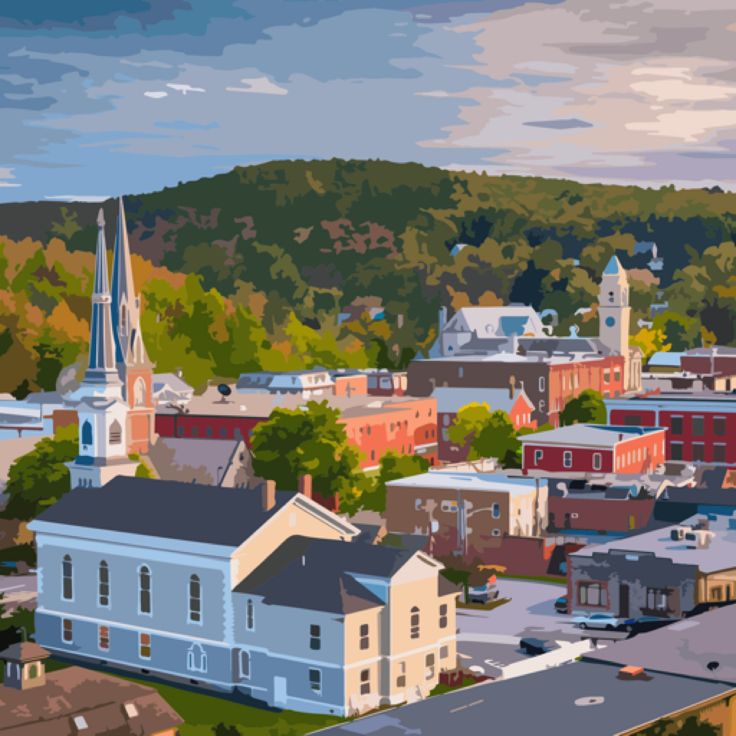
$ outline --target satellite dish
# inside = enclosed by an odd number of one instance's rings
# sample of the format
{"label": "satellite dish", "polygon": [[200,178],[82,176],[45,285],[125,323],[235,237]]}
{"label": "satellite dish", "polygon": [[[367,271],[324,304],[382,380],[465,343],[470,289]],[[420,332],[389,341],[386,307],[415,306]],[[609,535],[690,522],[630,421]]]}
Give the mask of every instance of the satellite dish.
{"label": "satellite dish", "polygon": [[226,403],[226,398],[232,394],[232,388],[226,384],[222,383],[217,386],[217,390],[220,394],[222,398],[220,403]]}

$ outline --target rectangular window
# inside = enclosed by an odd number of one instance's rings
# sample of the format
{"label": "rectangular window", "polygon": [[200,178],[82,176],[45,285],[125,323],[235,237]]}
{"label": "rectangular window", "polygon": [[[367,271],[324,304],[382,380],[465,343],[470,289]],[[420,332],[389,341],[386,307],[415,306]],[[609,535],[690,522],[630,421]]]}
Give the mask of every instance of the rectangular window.
{"label": "rectangular window", "polygon": [[593,453],[593,470],[601,470],[602,466],[602,457],[601,453]]}
{"label": "rectangular window", "polygon": [[704,416],[692,416],[692,432],[693,436],[704,436]]}
{"label": "rectangular window", "polygon": [[108,651],[110,647],[109,634],[109,626],[98,626],[98,646],[100,650],[104,651]]}
{"label": "rectangular window", "polygon": [[683,444],[680,442],[672,442],[670,445],[670,460],[683,460]]}
{"label": "rectangular window", "polygon": [[726,444],[713,444],[713,462],[726,462]]}
{"label": "rectangular window", "polygon": [[141,632],[139,635],[139,657],[142,659],[150,659],[152,650],[151,643],[151,635],[146,633]]}
{"label": "rectangular window", "polygon": [[716,416],[713,420],[713,429],[714,435],[719,436],[726,436],[726,417],[720,416]]}
{"label": "rectangular window", "polygon": [[544,392],[546,388],[546,381],[544,376],[540,376],[538,380],[538,386],[539,392]]}
{"label": "rectangular window", "polygon": [[310,625],[310,650],[321,650],[321,626],[312,624],[314,625]]}
{"label": "rectangular window", "polygon": [[624,425],[629,426],[642,426],[641,415],[626,415],[624,418]]}
{"label": "rectangular window", "polygon": [[401,661],[398,665],[399,676],[397,676],[396,683],[397,688],[402,688],[406,686],[406,663]]}
{"label": "rectangular window", "polygon": [[249,631],[253,631],[255,627],[254,624],[254,603],[252,599],[248,599],[246,606],[246,629]]}
{"label": "rectangular window", "polygon": [[360,627],[360,649],[364,650],[369,648],[369,624],[362,624]]}
{"label": "rectangular window", "polygon": [[241,679],[250,679],[251,675],[251,661],[250,652],[245,650],[240,650],[240,675]]}
{"label": "rectangular window", "polygon": [[360,695],[366,695],[370,693],[370,670],[366,669],[361,671],[360,676]]}
{"label": "rectangular window", "polygon": [[563,454],[563,466],[566,468],[571,468],[573,464],[573,456],[571,451],[565,451]]}
{"label": "rectangular window", "polygon": [[607,600],[606,589],[599,583],[580,583],[578,591],[578,597],[580,605],[605,607]]}
{"label": "rectangular window", "polygon": [[439,627],[442,629],[447,628],[448,624],[448,604],[441,604],[439,608]]}
{"label": "rectangular window", "polygon": [[435,655],[432,653],[426,655],[425,662],[425,679],[429,680],[434,677],[435,669]]}
{"label": "rectangular window", "polygon": [[670,435],[682,435],[683,431],[683,416],[672,416],[670,422]]}
{"label": "rectangular window", "polygon": [[668,589],[648,588],[646,598],[648,610],[653,611],[664,612],[668,610]]}
{"label": "rectangular window", "polygon": [[449,648],[446,644],[440,648],[440,659],[444,660],[448,658],[449,654]]}
{"label": "rectangular window", "polygon": [[71,620],[67,619],[62,619],[62,640],[66,643],[73,643],[73,624]]}
{"label": "rectangular window", "polygon": [[605,383],[609,383],[610,381],[610,370],[606,369],[605,369],[603,373],[603,379]]}
{"label": "rectangular window", "polygon": [[534,454],[534,463],[535,465],[539,465],[543,458],[543,450],[539,449],[535,449]]}
{"label": "rectangular window", "polygon": [[705,447],[704,443],[693,443],[692,450],[693,448],[692,459],[695,461],[704,461],[704,449]]}
{"label": "rectangular window", "polygon": [[501,508],[499,503],[493,503],[491,508],[492,514],[492,518],[496,519],[500,518],[501,514]]}
{"label": "rectangular window", "polygon": [[309,668],[309,681],[311,690],[317,693],[321,693],[322,689],[322,675],[321,670],[314,668]]}

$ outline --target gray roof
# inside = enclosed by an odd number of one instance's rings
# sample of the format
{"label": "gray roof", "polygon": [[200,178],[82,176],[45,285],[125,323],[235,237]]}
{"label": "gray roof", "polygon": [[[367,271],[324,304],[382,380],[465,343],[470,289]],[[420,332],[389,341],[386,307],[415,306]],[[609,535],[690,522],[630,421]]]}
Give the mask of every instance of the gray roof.
{"label": "gray roof", "polygon": [[368,544],[294,536],[286,540],[262,563],[235,588],[235,592],[263,596],[264,603],[338,613],[348,613],[383,605],[383,601],[355,580],[350,573],[390,579],[413,555],[414,551]]}
{"label": "gray roof", "polygon": [[624,425],[619,426],[611,425],[575,424],[559,427],[551,430],[524,435],[519,438],[522,443],[528,443],[532,445],[559,445],[576,444],[589,447],[602,447],[613,448],[620,442],[654,432],[665,432],[660,427],[644,427]]}
{"label": "gray roof", "polygon": [[680,527],[692,527],[703,515],[695,516],[680,523],[629,537],[605,544],[587,546],[571,554],[571,557],[590,557],[601,554],[617,553],[642,554],[650,553],[660,558],[669,559],[675,564],[694,565],[704,573],[736,568],[736,526],[731,527],[730,522],[735,520],[731,516],[710,514],[709,528],[714,534],[708,546],[704,547],[690,548],[685,540],[673,540],[670,535],[671,530]]}
{"label": "gray roof", "polygon": [[277,492],[275,507],[268,511],[262,510],[260,492],[180,482],[117,476],[102,488],[77,488],[68,493],[38,517],[38,521],[163,538],[235,547],[239,546],[269,518],[294,497],[293,493]]}
{"label": "gray roof", "polygon": [[243,440],[225,439],[159,437],[149,451],[149,457],[159,477],[165,480],[192,482],[215,485],[221,482],[231,465],[236,459],[235,455]]}
{"label": "gray roof", "polygon": [[665,627],[634,638],[620,641],[603,649],[584,655],[584,659],[626,665],[638,665],[650,670],[736,685],[736,650],[730,645],[736,620],[736,609],[731,605],[682,620]]}
{"label": "gray roof", "polygon": [[502,474],[459,472],[432,471],[389,481],[386,485],[391,488],[426,488],[471,491],[483,491],[506,492],[510,494],[526,494],[538,487],[543,488],[547,486],[547,480],[523,477],[512,477]]}
{"label": "gray roof", "polygon": [[501,410],[509,413],[521,395],[533,408],[533,405],[523,390],[515,390],[512,397],[509,388],[473,388],[451,387],[440,387],[433,390],[432,395],[437,401],[437,413],[456,413],[463,407],[471,403],[486,403],[491,410]]}
{"label": "gray roof", "polygon": [[399,734],[478,734],[497,733],[530,736],[534,734],[568,734],[572,736],[605,736],[625,732],[702,701],[732,691],[730,685],[662,674],[651,675],[647,678],[629,680],[618,678],[618,667],[590,662],[576,662],[524,676],[463,689],[336,726],[321,732],[325,736],[395,736]]}

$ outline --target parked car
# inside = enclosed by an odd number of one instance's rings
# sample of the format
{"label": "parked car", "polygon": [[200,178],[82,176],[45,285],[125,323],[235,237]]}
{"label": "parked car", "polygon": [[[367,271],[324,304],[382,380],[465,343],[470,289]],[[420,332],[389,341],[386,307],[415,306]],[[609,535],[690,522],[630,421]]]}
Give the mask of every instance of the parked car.
{"label": "parked car", "polygon": [[525,637],[520,639],[519,647],[525,654],[533,656],[543,654],[559,647],[557,643],[553,641],[549,641],[531,637]]}
{"label": "parked car", "polygon": [[554,602],[554,608],[557,613],[567,614],[569,612],[568,601],[567,596],[559,596]]}
{"label": "parked car", "polygon": [[591,614],[584,614],[575,616],[572,623],[582,629],[617,630],[623,629],[632,619],[617,617],[610,613],[595,613]]}
{"label": "parked car", "polygon": [[467,602],[485,604],[498,598],[499,592],[495,585],[487,583],[482,586],[470,587],[468,591]]}
{"label": "parked car", "polygon": [[637,618],[628,619],[625,624],[625,630],[635,634],[654,630],[673,623],[680,619],[667,618],[652,616],[641,616]]}

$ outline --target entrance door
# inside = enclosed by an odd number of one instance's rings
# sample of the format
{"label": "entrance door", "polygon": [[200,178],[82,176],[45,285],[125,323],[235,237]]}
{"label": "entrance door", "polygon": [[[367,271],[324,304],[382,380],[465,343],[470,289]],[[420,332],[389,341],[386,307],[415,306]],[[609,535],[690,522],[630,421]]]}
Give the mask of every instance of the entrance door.
{"label": "entrance door", "polygon": [[630,605],[629,600],[629,586],[625,584],[620,584],[619,589],[619,617],[627,617],[630,615],[629,612]]}
{"label": "entrance door", "polygon": [[280,708],[285,708],[287,701],[287,680],[285,677],[275,676],[273,688],[274,690],[274,706]]}

